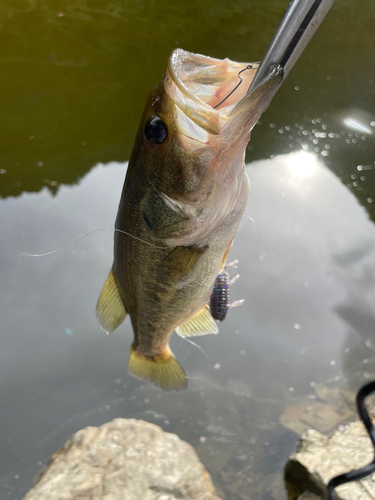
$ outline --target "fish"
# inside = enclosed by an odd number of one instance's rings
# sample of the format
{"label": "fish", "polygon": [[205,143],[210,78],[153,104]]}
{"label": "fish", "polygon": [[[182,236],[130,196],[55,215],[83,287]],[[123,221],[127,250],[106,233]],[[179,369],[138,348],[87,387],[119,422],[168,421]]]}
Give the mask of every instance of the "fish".
{"label": "fish", "polygon": [[178,390],[187,387],[187,376],[169,346],[169,340],[174,331],[183,337],[218,333],[217,320],[224,319],[227,309],[241,303],[228,304],[226,268],[228,256],[248,199],[250,184],[244,168],[245,152],[252,129],[293,67],[333,4],[335,0],[291,0],[283,17],[260,63],[241,63],[226,59],[217,59],[179,49],[172,51],[164,76],[151,92],[145,106],[129,162],[115,224],[113,264],[98,300],[96,314],[101,328],[110,334],[130,315],[134,336],[127,368],[133,376],[152,382],[164,390]]}
{"label": "fish", "polygon": [[283,76],[277,69],[249,94],[248,90],[258,69],[258,63],[243,63],[196,54],[179,48],[172,52],[164,76],[151,92],[145,106],[129,162],[115,224],[113,265],[99,297],[96,313],[101,328],[110,334],[129,314],[134,334],[128,364],[128,371],[138,378],[152,382],[164,390],[180,390],[187,386],[187,376],[169,346],[169,339],[175,330],[182,338],[217,333],[218,327],[210,311],[209,302],[217,276],[223,271],[248,199],[250,184],[244,168],[245,152],[252,129],[268,105]]}

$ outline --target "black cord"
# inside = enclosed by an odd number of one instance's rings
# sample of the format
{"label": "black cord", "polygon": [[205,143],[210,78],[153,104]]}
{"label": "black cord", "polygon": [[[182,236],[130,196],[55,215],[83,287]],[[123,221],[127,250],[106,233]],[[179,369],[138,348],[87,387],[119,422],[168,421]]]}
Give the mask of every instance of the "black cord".
{"label": "black cord", "polygon": [[330,480],[327,486],[328,500],[335,500],[336,494],[335,496],[334,489],[338,486],[348,482],[360,480],[374,472],[375,472],[375,428],[371,421],[365,405],[365,400],[368,395],[375,391],[375,381],[372,381],[359,389],[356,399],[356,404],[358,413],[364,425],[374,447],[374,458],[372,462],[366,466],[337,476]]}

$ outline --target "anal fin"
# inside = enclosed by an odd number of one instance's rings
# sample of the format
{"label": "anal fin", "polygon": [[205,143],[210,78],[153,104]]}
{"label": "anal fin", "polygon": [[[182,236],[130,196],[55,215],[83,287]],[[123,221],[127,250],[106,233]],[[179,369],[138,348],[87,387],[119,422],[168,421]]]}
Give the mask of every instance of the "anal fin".
{"label": "anal fin", "polygon": [[182,337],[193,336],[197,336],[209,334],[217,334],[219,330],[214,320],[211,315],[209,307],[206,303],[195,315],[186,322],[176,328],[176,333]]}
{"label": "anal fin", "polygon": [[108,334],[115,330],[124,320],[126,318],[127,312],[119,293],[113,272],[112,268],[104,285],[98,300],[96,308],[96,317],[102,329]]}

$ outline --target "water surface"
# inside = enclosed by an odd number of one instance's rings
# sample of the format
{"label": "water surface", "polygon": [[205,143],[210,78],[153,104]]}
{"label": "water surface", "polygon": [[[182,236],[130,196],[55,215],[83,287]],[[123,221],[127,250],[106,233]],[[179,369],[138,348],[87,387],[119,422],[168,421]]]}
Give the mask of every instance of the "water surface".
{"label": "water surface", "polygon": [[87,425],[97,425],[116,417],[135,417],[156,423],[191,443],[213,477],[220,495],[226,499],[285,498],[282,479],[283,467],[303,428],[315,427],[326,433],[353,415],[352,396],[360,384],[374,376],[375,314],[374,142],[375,122],[373,55],[373,28],[375,12],[372,2],[338,1],[298,64],[253,132],[247,156],[247,170],[252,186],[248,207],[230,257],[239,259],[240,280],[233,287],[232,300],[245,298],[247,304],[230,312],[218,335],[194,339],[200,348],[174,336],[170,345],[190,378],[188,391],[167,394],[128,375],[126,366],[132,335],[129,320],[108,338],[99,330],[93,309],[112,261],[113,224],[134,136],[146,97],[165,69],[168,55],[176,47],[235,60],[259,60],[287,4],[281,1],[185,2],[110,2],[61,2],[58,11],[52,2],[5,3],[0,9],[1,114],[0,197],[0,237],[14,247],[32,254],[48,252],[97,229],[104,228],[58,252],[42,257],[27,257],[2,244],[0,248],[1,300],[0,398],[2,413],[0,436],[0,497],[20,500],[50,456],[73,432]]}

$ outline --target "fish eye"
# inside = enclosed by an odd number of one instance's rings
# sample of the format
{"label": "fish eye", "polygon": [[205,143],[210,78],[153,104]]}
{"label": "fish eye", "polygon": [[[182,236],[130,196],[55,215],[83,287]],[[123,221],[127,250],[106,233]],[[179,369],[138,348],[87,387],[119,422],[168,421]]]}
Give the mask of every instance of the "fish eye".
{"label": "fish eye", "polygon": [[151,144],[158,145],[163,143],[166,139],[168,135],[168,128],[164,121],[157,117],[153,117],[146,125],[144,130],[144,134],[146,138]]}

